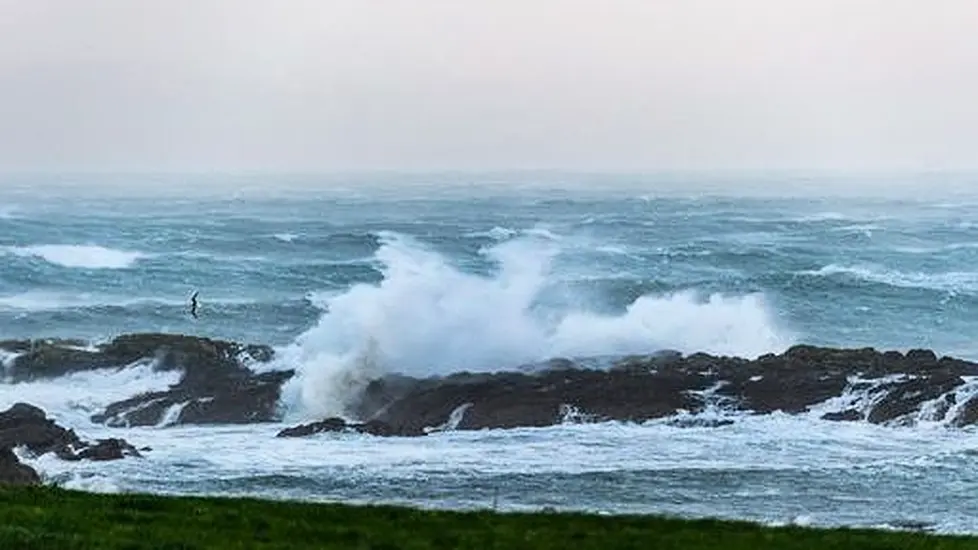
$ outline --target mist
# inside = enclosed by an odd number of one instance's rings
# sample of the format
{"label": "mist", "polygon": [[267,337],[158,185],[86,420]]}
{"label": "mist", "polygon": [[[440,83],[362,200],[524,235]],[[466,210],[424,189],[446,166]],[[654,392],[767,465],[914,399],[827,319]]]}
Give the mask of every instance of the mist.
{"label": "mist", "polygon": [[566,170],[601,172],[816,170],[849,172],[973,170],[978,163],[978,4],[970,0],[909,1],[646,0],[453,2],[434,0],[394,1],[122,0],[0,0],[0,172],[269,172]]}

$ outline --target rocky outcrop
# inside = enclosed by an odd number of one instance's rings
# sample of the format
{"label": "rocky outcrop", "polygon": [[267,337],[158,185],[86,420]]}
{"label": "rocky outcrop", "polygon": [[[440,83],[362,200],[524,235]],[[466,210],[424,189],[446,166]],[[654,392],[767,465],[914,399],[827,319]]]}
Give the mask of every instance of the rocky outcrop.
{"label": "rocky outcrop", "polygon": [[[815,414],[832,421],[866,421],[878,424],[907,425],[924,419],[959,426],[978,422],[978,364],[950,358],[940,358],[926,350],[880,352],[873,349],[838,349],[799,345],[781,354],[768,354],[754,360],[697,353],[687,356],[672,352],[620,359],[609,368],[590,368],[569,360],[551,361],[534,370],[480,374],[463,373],[441,378],[415,379],[398,376],[374,380],[364,390],[357,404],[348,412],[357,422],[333,419],[283,430],[279,436],[292,437],[335,431],[353,431],[383,435],[415,436],[442,429],[474,430],[490,428],[540,427],[566,422],[643,421],[662,419],[674,425],[721,428],[732,423],[733,419],[696,417],[711,407],[738,414]],[[964,390],[973,383],[974,392]]]}
{"label": "rocky outcrop", "polygon": [[[754,359],[663,351],[599,364],[597,358],[557,358],[490,373],[461,373],[421,379],[394,374],[375,379],[355,391],[344,419],[332,418],[284,430],[278,435],[292,437],[328,432],[354,432],[378,435],[418,436],[441,430],[475,430],[491,428],[543,427],[565,422],[646,421],[661,419],[677,426],[722,428],[735,421],[730,414],[813,414],[830,421],[859,421],[898,426],[929,420],[959,427],[978,423],[978,364],[919,350],[881,352],[872,348],[844,349],[799,345],[778,354],[769,354]],[[7,380],[20,381],[97,368],[122,368],[144,360],[156,369],[180,371],[181,380],[166,390],[146,393],[113,403],[91,418],[111,426],[163,426],[177,424],[234,424],[278,421],[281,386],[295,374],[292,369],[253,371],[249,365],[273,360],[272,348],[190,336],[166,334],[132,334],[90,348],[69,340],[0,342]],[[112,456],[115,443],[106,442],[90,456]],[[727,411],[725,418],[701,414],[709,410]]]}
{"label": "rocky outcrop", "polygon": [[73,430],[63,428],[48,418],[43,410],[25,403],[17,403],[5,411],[0,412],[0,448],[8,449],[22,447],[36,457],[50,452],[65,460],[114,460],[131,456],[140,457],[138,450],[123,439],[110,439],[87,442],[81,439]]}
{"label": "rocky outcrop", "polygon": [[93,421],[112,426],[133,426],[191,424],[236,424],[274,421],[277,417],[277,408],[282,384],[294,375],[292,369],[256,373],[248,368],[249,363],[270,361],[274,350],[265,346],[248,346],[230,342],[188,336],[155,334],[126,336],[116,339],[104,348],[110,356],[134,361],[140,358],[152,357],[157,368],[168,370],[178,369],[184,371],[180,381],[165,391],[145,393],[109,405],[104,411],[92,416]]}
{"label": "rocky outcrop", "polygon": [[39,476],[35,470],[29,466],[22,464],[18,458],[9,447],[0,447],[0,486],[16,486],[39,485],[41,481]]}
{"label": "rocky outcrop", "polygon": [[293,371],[275,371],[256,375],[246,369],[230,368],[223,373],[212,373],[212,377],[202,381],[188,375],[167,391],[145,393],[110,405],[102,412],[93,416],[91,420],[114,427],[175,425],[180,424],[237,424],[275,421],[278,417],[278,403],[282,384],[292,376]]}
{"label": "rocky outcrop", "polygon": [[19,382],[61,376],[75,372],[99,369],[122,368],[141,363],[151,364],[154,369],[166,371],[182,371],[181,380],[167,390],[137,395],[112,404],[92,417],[94,421],[113,426],[140,426],[170,424],[203,424],[269,422],[276,419],[281,385],[293,375],[293,370],[281,370],[255,374],[248,365],[270,361],[275,354],[271,347],[176,334],[145,333],[120,336],[106,343],[92,346],[73,340],[0,341],[0,348],[8,353],[4,371],[7,382]]}
{"label": "rocky outcrop", "polygon": [[98,369],[123,367],[141,360],[154,360],[154,367],[163,370],[185,369],[188,377],[193,383],[204,384],[216,374],[222,374],[230,363],[236,365],[248,360],[263,362],[272,359],[273,351],[269,346],[250,345],[179,334],[146,333],[122,335],[109,342],[93,346],[80,341],[59,339],[36,340],[10,340],[0,342],[0,349],[17,354],[6,366],[7,381],[17,382],[62,376],[74,372]]}
{"label": "rocky outcrop", "polygon": [[423,435],[424,432],[411,433],[397,432],[389,425],[381,421],[373,420],[362,423],[349,422],[341,418],[333,417],[323,421],[306,424],[284,429],[278,433],[276,437],[303,437],[325,432],[358,433],[382,436],[405,435]]}

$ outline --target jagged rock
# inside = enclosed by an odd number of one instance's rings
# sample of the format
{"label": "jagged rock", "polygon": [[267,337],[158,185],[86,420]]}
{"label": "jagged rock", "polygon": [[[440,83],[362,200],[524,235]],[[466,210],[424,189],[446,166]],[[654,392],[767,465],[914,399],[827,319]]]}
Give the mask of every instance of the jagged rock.
{"label": "jagged rock", "polygon": [[127,457],[140,457],[142,456],[136,448],[123,439],[115,438],[99,439],[95,444],[83,449],[75,455],[72,459],[82,460],[86,459],[96,461],[104,461],[121,459]]}
{"label": "jagged rock", "polygon": [[880,424],[913,414],[917,411],[924,402],[933,400],[963,384],[964,380],[957,376],[940,374],[930,376],[913,378],[885,385],[880,389],[886,393],[875,405],[866,417],[869,422]]}
{"label": "jagged rock", "polygon": [[166,391],[141,394],[128,399],[110,404],[104,411],[92,416],[93,421],[115,427],[159,425],[165,421],[168,425],[185,424],[236,424],[270,422],[278,419],[278,404],[282,384],[292,376],[294,371],[274,371],[256,374],[241,367],[223,373],[215,372],[203,383],[194,377],[186,377]]}
{"label": "jagged rock", "polygon": [[[881,352],[872,348],[844,349],[799,345],[778,354],[768,354],[751,360],[698,353],[686,356],[673,352],[623,358],[608,369],[583,368],[580,362],[554,361],[548,369],[521,369],[525,372],[463,373],[431,378],[386,377],[367,383],[358,401],[347,411],[356,419],[381,421],[395,435],[417,435],[448,427],[461,430],[547,426],[569,421],[565,412],[571,407],[585,414],[591,422],[612,420],[632,422],[675,416],[669,423],[685,426],[711,425],[709,420],[696,416],[710,403],[753,414],[766,414],[778,411],[796,415],[848,392],[862,392],[868,396],[865,415],[853,406],[823,413],[822,419],[834,421],[861,421],[896,425],[913,423],[926,405],[926,416],[960,425],[978,423],[978,398],[958,409],[957,419],[944,419],[955,404],[955,392],[967,376],[978,376],[978,364],[937,355],[927,350]],[[294,437],[328,429],[334,423],[308,425],[286,433]],[[729,425],[730,419],[713,419],[713,426]]]}
{"label": "jagged rock", "polygon": [[14,453],[11,448],[0,446],[0,486],[18,486],[39,485],[41,480],[37,472],[29,466],[22,463]]}
{"label": "jagged rock", "polygon": [[[180,381],[165,391],[149,392],[107,405],[106,409],[92,416],[93,421],[116,427],[170,424],[202,424],[267,422],[277,419],[277,407],[282,384],[295,374],[292,370],[273,371],[257,374],[248,368],[248,362],[269,362],[275,354],[269,346],[249,345],[206,338],[173,334],[133,334],[121,336],[101,346],[86,359],[85,368],[129,365],[141,360],[152,360],[154,368],[162,370],[179,370],[183,372]],[[28,376],[37,365],[23,356],[16,361],[23,376]]]}
{"label": "jagged rock", "polygon": [[847,409],[843,411],[825,413],[820,417],[824,420],[841,421],[856,421],[863,420],[863,414],[855,409]]}
{"label": "jagged rock", "polygon": [[23,446],[34,455],[40,455],[51,452],[56,453],[64,453],[83,446],[82,442],[73,430],[62,428],[53,421],[47,418],[44,411],[32,405],[24,403],[17,403],[5,411],[0,413],[0,447],[14,447]]}
{"label": "jagged rock", "polygon": [[341,418],[333,417],[322,421],[284,429],[279,432],[276,437],[303,437],[326,432],[354,432],[382,436],[405,435],[424,435],[424,432],[409,434],[398,434],[388,425],[381,421],[373,420],[362,423],[349,423]]}
{"label": "jagged rock", "polygon": [[978,424],[978,396],[976,396],[964,403],[956,417],[950,420],[953,426],[960,427],[977,424]]}
{"label": "jagged rock", "polygon": [[72,372],[125,366],[144,359],[155,359],[155,367],[162,370],[186,369],[188,379],[198,385],[206,385],[213,377],[241,364],[242,358],[259,362],[268,362],[275,355],[271,347],[260,345],[245,345],[237,343],[187,335],[155,333],[121,335],[110,342],[94,346],[75,340],[60,340],[10,341],[0,342],[0,349],[20,354],[9,364],[6,375],[14,382],[62,376]]}
{"label": "jagged rock", "polygon": [[[978,423],[978,402],[955,406],[955,391],[970,377],[978,376],[978,364],[938,355],[931,350],[879,351],[873,348],[844,349],[798,344],[779,354],[768,354],[752,360],[698,353],[686,356],[671,350],[620,358],[609,365],[605,358],[559,358],[513,367],[508,371],[456,374],[420,379],[394,374],[378,378],[353,391],[350,407],[343,413],[357,421],[340,424],[330,420],[283,431],[283,437],[338,430],[350,430],[381,435],[420,435],[443,429],[475,430],[489,428],[541,427],[586,418],[588,422],[615,421],[638,422],[684,414],[694,416],[710,405],[727,407],[752,414],[803,413],[832,398],[860,392],[869,396],[861,405],[843,404],[840,411],[825,411],[821,418],[840,421],[866,420],[870,422],[895,425],[915,422],[918,417],[964,425]],[[247,363],[273,360],[272,348],[190,336],[167,334],[132,334],[87,349],[72,341],[0,341],[0,348],[20,355],[8,362],[8,377],[16,381],[63,374],[81,369],[123,367],[141,360],[153,361],[154,368],[183,372],[180,381],[164,391],[150,392],[113,403],[91,418],[112,426],[273,422],[279,420],[278,405],[282,385],[295,374],[291,369],[254,373]],[[35,428],[35,447],[61,449],[76,435]],[[568,418],[571,408],[582,414]]]}
{"label": "jagged rock", "polygon": [[666,422],[672,426],[688,428],[717,428],[731,425],[735,423],[733,419],[711,418],[706,418],[694,416],[690,417],[676,417]]}
{"label": "jagged rock", "polygon": [[36,457],[50,452],[65,460],[108,460],[119,459],[129,456],[140,456],[139,452],[130,444],[122,439],[112,439],[100,440],[93,444],[82,440],[73,430],[60,427],[52,420],[48,419],[44,411],[32,405],[24,403],[17,403],[5,411],[0,412],[0,448],[24,447]]}

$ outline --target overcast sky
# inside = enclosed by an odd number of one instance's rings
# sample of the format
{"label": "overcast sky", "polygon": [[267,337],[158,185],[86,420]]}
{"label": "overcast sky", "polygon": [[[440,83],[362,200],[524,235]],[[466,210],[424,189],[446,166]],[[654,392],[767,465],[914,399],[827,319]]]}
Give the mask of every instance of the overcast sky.
{"label": "overcast sky", "polygon": [[257,170],[458,169],[679,170],[686,169],[965,169],[978,167],[978,1],[972,0],[401,0],[0,0],[0,170]]}

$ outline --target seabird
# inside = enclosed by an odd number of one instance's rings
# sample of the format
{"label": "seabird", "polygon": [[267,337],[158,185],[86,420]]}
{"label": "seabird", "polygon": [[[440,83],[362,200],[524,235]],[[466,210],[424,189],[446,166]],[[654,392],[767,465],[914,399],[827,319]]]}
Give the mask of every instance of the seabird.
{"label": "seabird", "polygon": [[190,313],[195,319],[198,318],[197,312],[198,304],[197,297],[200,291],[195,291],[191,297],[191,306]]}

